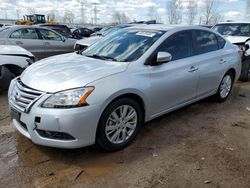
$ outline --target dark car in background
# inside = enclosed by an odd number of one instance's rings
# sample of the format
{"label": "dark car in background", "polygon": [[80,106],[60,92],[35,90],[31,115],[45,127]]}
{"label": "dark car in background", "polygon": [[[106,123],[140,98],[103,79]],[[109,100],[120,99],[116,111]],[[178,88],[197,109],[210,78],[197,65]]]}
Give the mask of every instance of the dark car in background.
{"label": "dark car in background", "polygon": [[101,30],[102,29],[104,28],[102,27],[94,27],[92,30],[95,32],[97,32]]}
{"label": "dark car in background", "polygon": [[79,52],[85,49],[89,46],[93,44],[105,36],[111,33],[119,30],[124,28],[134,26],[134,24],[119,24],[121,25],[113,26],[106,27],[95,33],[91,34],[92,35],[88,38],[84,38],[80,40],[77,40],[74,47],[75,51],[77,51]]}
{"label": "dark car in background", "polygon": [[61,24],[41,24],[38,26],[43,27],[45,27],[53,30],[59,33],[65,37],[68,38],[79,39],[81,38],[77,38],[73,33],[72,34],[70,28],[68,26]]}
{"label": "dark car in background", "polygon": [[80,39],[86,37],[90,37],[91,34],[95,32],[94,31],[88,28],[79,28],[75,30],[74,29],[73,34],[75,37]]}

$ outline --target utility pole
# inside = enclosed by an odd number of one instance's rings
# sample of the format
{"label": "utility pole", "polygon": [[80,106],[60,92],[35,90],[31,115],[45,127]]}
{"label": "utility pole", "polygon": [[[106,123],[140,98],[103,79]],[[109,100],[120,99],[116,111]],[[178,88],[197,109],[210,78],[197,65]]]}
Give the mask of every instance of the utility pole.
{"label": "utility pole", "polygon": [[250,0],[247,0],[246,3],[246,11],[245,18],[243,18],[249,20],[250,18],[249,7],[250,9]]}
{"label": "utility pole", "polygon": [[78,0],[79,4],[80,2],[81,12],[81,24],[84,24],[85,22],[84,8],[84,0]]}
{"label": "utility pole", "polygon": [[99,5],[99,3],[95,2],[92,3],[94,7],[94,23],[96,26],[97,22],[97,5]]}

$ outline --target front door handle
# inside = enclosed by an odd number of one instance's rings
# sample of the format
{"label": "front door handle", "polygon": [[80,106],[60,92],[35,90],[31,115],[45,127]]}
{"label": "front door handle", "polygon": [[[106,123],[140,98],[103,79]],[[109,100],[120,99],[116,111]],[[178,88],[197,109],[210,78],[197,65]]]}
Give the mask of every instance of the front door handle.
{"label": "front door handle", "polygon": [[44,45],[49,46],[51,44],[48,42],[44,42]]}
{"label": "front door handle", "polygon": [[198,70],[198,67],[192,66],[191,66],[188,72],[194,72]]}
{"label": "front door handle", "polygon": [[24,43],[20,41],[16,41],[17,46],[18,45],[22,45]]}

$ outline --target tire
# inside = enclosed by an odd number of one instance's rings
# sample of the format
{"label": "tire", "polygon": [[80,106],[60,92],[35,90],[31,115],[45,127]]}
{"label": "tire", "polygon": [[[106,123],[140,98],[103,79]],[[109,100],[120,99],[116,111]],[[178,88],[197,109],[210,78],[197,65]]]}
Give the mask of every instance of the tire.
{"label": "tire", "polygon": [[11,81],[14,77],[14,76],[9,70],[9,69],[3,66],[0,66],[0,92],[2,92],[8,89],[9,85]]}
{"label": "tire", "polygon": [[250,59],[248,59],[242,62],[242,67],[241,74],[239,80],[245,82],[250,81]]}
{"label": "tire", "polygon": [[224,76],[222,80],[215,96],[213,97],[217,100],[216,101],[221,103],[227,100],[228,97],[230,96],[234,82],[234,76],[232,72],[230,71],[228,72],[224,75]]}
{"label": "tire", "polygon": [[[143,116],[142,109],[138,103],[134,100],[129,98],[121,98],[111,103],[104,111],[100,119],[97,131],[97,138],[96,142],[101,148],[107,151],[117,151],[122,149],[130,144],[136,137],[138,133],[143,122]],[[125,116],[122,115],[121,111],[125,113]]]}

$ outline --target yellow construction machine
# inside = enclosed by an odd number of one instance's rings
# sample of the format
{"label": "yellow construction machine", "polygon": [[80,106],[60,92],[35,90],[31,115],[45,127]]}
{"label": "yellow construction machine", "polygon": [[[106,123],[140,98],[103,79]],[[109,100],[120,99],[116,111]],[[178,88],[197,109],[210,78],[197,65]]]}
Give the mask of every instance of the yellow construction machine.
{"label": "yellow construction machine", "polygon": [[17,21],[16,24],[17,25],[28,25],[43,24],[48,23],[53,24],[57,23],[56,22],[48,17],[47,20],[47,22],[45,16],[46,15],[38,14],[34,14],[32,15],[25,15],[23,18],[23,19]]}

